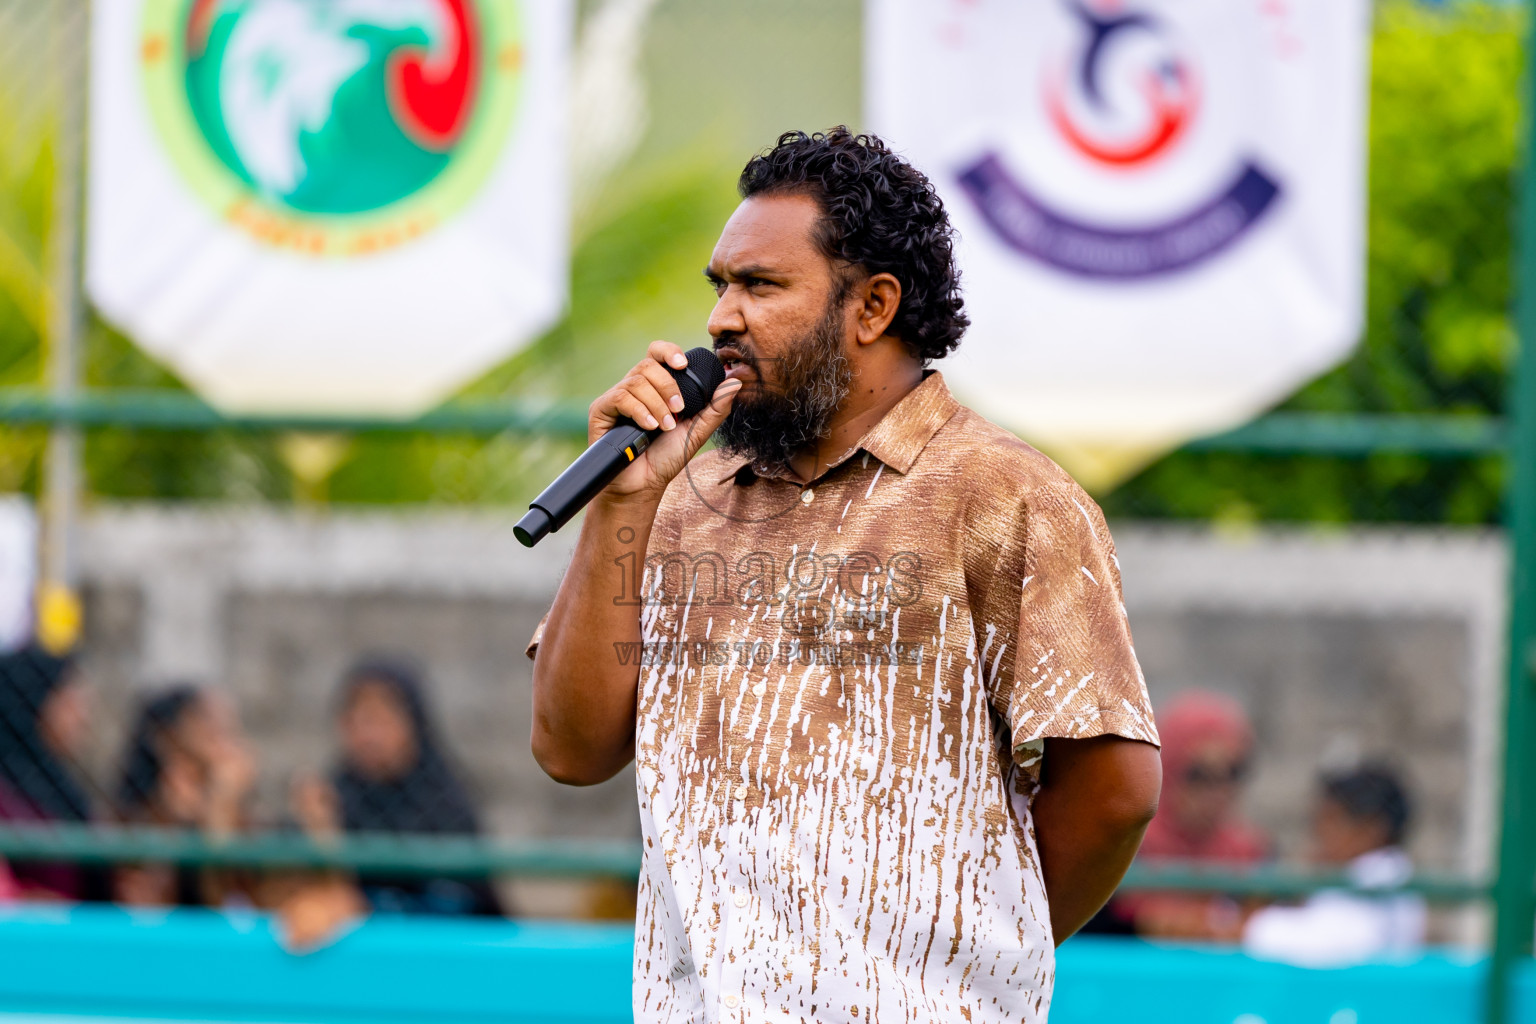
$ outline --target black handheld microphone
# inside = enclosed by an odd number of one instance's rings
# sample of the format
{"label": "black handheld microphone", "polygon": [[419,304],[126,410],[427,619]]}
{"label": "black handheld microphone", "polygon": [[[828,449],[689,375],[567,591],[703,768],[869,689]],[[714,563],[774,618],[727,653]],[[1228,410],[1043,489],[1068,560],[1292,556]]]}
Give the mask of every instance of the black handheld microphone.
{"label": "black handheld microphone", "polygon": [[[596,441],[531,503],[529,512],[514,526],[514,534],[524,546],[531,547],[548,534],[561,528],[628,465],[644,451],[661,430],[646,431],[627,418],[620,418],[614,427]],[[724,367],[709,348],[697,347],[686,353],[688,364],[686,369],[667,368],[677,382],[684,404],[679,420],[697,415],[708,403],[725,376]]]}

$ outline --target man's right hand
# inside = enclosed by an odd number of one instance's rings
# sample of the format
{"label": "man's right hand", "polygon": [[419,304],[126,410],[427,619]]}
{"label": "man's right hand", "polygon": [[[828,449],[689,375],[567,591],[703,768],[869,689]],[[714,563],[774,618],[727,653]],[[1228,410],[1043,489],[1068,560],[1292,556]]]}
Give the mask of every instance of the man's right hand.
{"label": "man's right hand", "polygon": [[735,378],[721,383],[709,405],[689,420],[677,421],[683,400],[667,366],[686,367],[686,357],[677,345],[657,340],[649,346],[647,355],[621,381],[591,404],[588,439],[594,442],[625,416],[647,430],[660,427],[663,431],[587,508],[576,548],[548,616],[534,665],[531,746],[536,760],[551,778],[572,785],[591,785],[611,778],[633,758],[639,667],[615,655],[624,645],[642,642],[639,611],[634,603],[617,599],[626,592],[615,570],[636,554],[644,560],[660,499],[665,489],[725,418],[741,385]]}
{"label": "man's right hand", "polygon": [[634,366],[619,382],[593,402],[589,410],[589,445],[615,426],[619,417],[628,417],[645,430],[663,429],[644,452],[608,485],[598,499],[658,501],[667,486],[718,427],[728,413],[741,381],[729,378],[718,387],[710,403],[692,419],[678,419],[684,403],[677,384],[666,366],[683,369],[688,365],[684,351],[673,343],[657,340],[648,345],[647,356]]}

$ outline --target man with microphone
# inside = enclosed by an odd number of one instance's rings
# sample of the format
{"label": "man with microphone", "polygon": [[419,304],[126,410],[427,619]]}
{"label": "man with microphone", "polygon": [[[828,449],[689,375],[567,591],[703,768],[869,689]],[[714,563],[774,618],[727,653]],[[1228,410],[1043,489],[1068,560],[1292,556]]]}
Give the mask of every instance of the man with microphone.
{"label": "man with microphone", "polygon": [[533,751],[544,770],[565,784],[598,784],[635,761],[644,844],[633,977],[636,1021],[1044,1022],[1050,1009],[1055,949],[1105,903],[1133,858],[1160,789],[1157,735],[1126,619],[1113,545],[1098,506],[1041,453],[957,403],[930,362],[954,350],[966,327],[948,217],[930,182],[877,139],[838,130],[787,134],[741,173],[741,203],[725,226],[704,273],[718,298],[707,327],[728,377],[698,415],[680,421],[682,349],[662,340],[590,409],[592,440],[626,420],[660,434],[589,504],[571,565],[528,650],[534,661]]}

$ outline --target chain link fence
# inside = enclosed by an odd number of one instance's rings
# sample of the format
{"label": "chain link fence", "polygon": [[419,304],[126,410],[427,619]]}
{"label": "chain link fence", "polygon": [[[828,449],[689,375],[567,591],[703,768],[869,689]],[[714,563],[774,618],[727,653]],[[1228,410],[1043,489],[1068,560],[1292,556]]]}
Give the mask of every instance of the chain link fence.
{"label": "chain link fence", "polygon": [[[84,424],[82,511],[75,547],[85,605],[83,644],[70,661],[26,651],[0,662],[0,814],[12,892],[152,904],[279,905],[304,880],[339,869],[374,908],[453,913],[631,914],[637,849],[632,778],[573,792],[546,781],[528,753],[530,671],[521,650],[553,592],[565,558],[559,542],[525,553],[509,530],[522,505],[580,449],[585,401],[622,373],[647,338],[700,339],[713,296],[697,273],[735,200],[734,179],[746,156],[787,128],[860,123],[859,3],[782,1],[727,9],[706,0],[596,0],[581,5],[576,58],[572,301],[567,319],[420,424],[228,421],[208,412],[174,376],[93,315],[82,335],[83,398],[67,417]],[[1177,904],[1120,904],[1101,927],[1220,939],[1257,903],[1308,891],[1339,869],[1317,851],[1328,781],[1363,765],[1385,763],[1412,805],[1404,843],[1419,870],[1409,888],[1454,901],[1482,895],[1492,865],[1507,569],[1502,532],[1506,377],[1515,346],[1509,311],[1523,16],[1508,5],[1379,5],[1372,87],[1368,319],[1360,350],[1261,422],[1162,457],[1099,498],[1116,528],[1137,647],[1159,708],[1200,694],[1236,715],[1192,737],[1168,793],[1247,837],[1208,856],[1225,875],[1139,866],[1141,884],[1204,891]],[[0,493],[42,494],[48,426],[62,415],[47,403],[50,274],[61,131],[58,47],[85,47],[85,4],[0,0],[0,414]],[[1448,913],[1431,919],[1429,940],[1479,940],[1478,918]]]}

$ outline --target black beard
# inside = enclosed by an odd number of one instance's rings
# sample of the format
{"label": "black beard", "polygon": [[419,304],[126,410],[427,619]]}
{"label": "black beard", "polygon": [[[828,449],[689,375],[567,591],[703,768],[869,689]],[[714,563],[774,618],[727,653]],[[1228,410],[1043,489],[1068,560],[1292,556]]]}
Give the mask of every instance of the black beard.
{"label": "black beard", "polygon": [[852,371],[843,349],[842,301],[835,295],[813,332],[777,361],[777,381],[766,387],[755,353],[741,352],[743,359],[753,371],[758,383],[739,391],[730,411],[715,434],[721,448],[729,454],[748,457],[754,466],[775,469],[787,466],[791,456],[810,449],[830,435],[831,420],[851,389]]}

